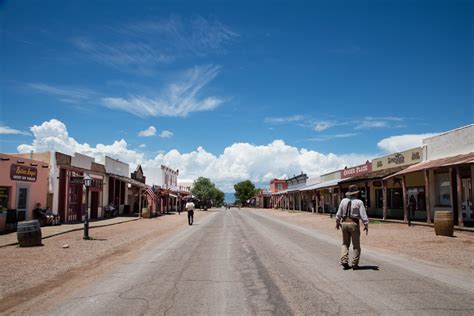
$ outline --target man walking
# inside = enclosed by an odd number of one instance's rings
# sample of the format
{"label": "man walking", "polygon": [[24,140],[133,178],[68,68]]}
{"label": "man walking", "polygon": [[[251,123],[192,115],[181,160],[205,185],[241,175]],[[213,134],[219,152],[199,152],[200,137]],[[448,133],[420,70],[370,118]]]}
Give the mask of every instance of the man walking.
{"label": "man walking", "polygon": [[193,224],[193,219],[195,204],[193,203],[191,199],[186,203],[185,208],[187,210],[188,216],[188,224],[191,225]]}
{"label": "man walking", "polygon": [[358,267],[361,249],[360,244],[360,228],[359,224],[360,219],[364,225],[364,231],[368,232],[368,222],[369,222],[363,202],[359,199],[356,198],[359,193],[358,187],[354,185],[350,185],[349,190],[346,194],[346,198],[342,200],[336,215],[336,229],[339,229],[342,225],[342,234],[343,240],[341,252],[341,264],[345,270],[350,269],[349,263],[349,248],[352,239],[353,249],[353,254],[352,267],[355,271]]}

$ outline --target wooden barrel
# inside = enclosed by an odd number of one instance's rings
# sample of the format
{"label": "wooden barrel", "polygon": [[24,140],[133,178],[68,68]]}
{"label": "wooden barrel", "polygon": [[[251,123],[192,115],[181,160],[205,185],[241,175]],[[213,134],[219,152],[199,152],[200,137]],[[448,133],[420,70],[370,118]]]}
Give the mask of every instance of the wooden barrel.
{"label": "wooden barrel", "polygon": [[17,237],[20,247],[27,247],[41,245],[42,243],[42,237],[40,225],[37,219],[30,221],[26,221],[18,222],[17,231]]}
{"label": "wooden barrel", "polygon": [[449,236],[453,236],[454,223],[453,222],[453,216],[451,211],[435,211],[434,220],[435,235]]}

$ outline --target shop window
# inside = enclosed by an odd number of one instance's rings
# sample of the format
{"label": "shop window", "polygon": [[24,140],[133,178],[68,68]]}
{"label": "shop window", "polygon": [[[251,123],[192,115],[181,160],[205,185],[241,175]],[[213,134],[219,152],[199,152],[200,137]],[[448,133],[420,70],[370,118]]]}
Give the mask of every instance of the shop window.
{"label": "shop window", "polygon": [[23,210],[27,208],[27,195],[28,189],[26,188],[19,188],[18,196],[17,209]]}
{"label": "shop window", "polygon": [[5,210],[9,208],[10,196],[10,187],[2,186],[0,186],[0,211]]}
{"label": "shop window", "polygon": [[449,173],[441,173],[439,174],[435,174],[435,193],[436,205],[439,206],[451,206],[451,188],[449,176]]}
{"label": "shop window", "polygon": [[403,196],[402,189],[400,188],[393,188],[391,189],[387,189],[387,207],[391,209],[403,209]]}
{"label": "shop window", "polygon": [[376,207],[377,208],[383,208],[383,190],[381,189],[375,189],[375,193],[376,201],[375,199]]}

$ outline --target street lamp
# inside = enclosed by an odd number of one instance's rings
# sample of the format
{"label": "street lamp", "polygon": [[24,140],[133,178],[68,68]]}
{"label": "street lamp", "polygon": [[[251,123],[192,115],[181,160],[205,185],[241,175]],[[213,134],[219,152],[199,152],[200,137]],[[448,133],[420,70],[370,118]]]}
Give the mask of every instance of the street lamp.
{"label": "street lamp", "polygon": [[83,239],[86,240],[90,239],[89,236],[89,210],[88,212],[89,206],[89,188],[92,184],[92,178],[88,175],[87,174],[84,178],[84,184],[86,188],[86,207],[84,225],[84,234]]}

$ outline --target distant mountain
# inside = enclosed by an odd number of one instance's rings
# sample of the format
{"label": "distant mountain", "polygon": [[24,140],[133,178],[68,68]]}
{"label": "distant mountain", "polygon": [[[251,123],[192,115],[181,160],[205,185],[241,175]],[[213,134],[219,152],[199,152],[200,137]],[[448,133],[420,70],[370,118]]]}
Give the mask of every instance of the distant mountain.
{"label": "distant mountain", "polygon": [[233,192],[231,193],[225,193],[225,202],[230,203],[234,203],[235,201],[235,197]]}

